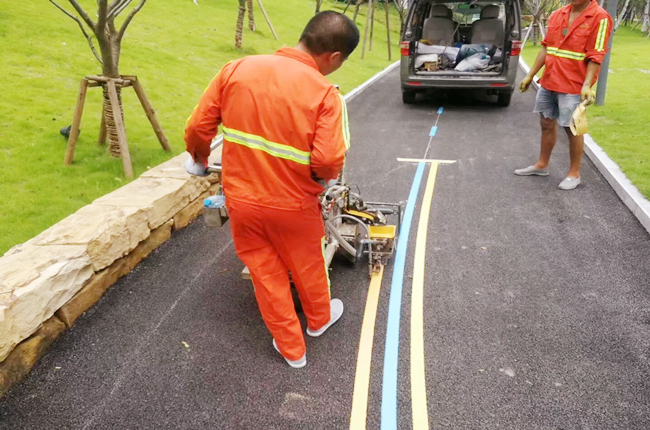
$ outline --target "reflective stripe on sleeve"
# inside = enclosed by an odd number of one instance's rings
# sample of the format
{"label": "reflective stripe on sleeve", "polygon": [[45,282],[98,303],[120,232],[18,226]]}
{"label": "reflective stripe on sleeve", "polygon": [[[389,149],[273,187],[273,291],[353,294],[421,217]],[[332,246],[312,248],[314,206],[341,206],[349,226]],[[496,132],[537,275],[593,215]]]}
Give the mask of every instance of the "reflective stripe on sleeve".
{"label": "reflective stripe on sleeve", "polygon": [[596,41],[595,47],[596,51],[601,52],[605,49],[605,42],[608,26],[608,18],[603,18],[600,22],[599,28]]}
{"label": "reflective stripe on sleeve", "polygon": [[339,96],[341,101],[342,109],[342,123],[343,133],[346,149],[349,150],[350,148],[350,140],[349,121],[347,107],[345,100],[341,94]]}

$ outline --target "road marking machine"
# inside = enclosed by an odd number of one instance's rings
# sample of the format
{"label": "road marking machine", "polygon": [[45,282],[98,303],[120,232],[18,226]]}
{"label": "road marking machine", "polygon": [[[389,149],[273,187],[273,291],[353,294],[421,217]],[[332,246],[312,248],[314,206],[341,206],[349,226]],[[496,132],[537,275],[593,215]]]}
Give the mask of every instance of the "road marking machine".
{"label": "road marking machine", "polygon": [[[324,183],[325,189],[320,196],[321,209],[326,232],[325,260],[329,268],[335,255],[340,254],[353,263],[358,263],[367,255],[369,276],[379,271],[394,254],[403,210],[402,205],[395,203],[367,202],[363,200],[357,187],[357,192],[353,192],[353,187],[346,181],[345,169],[338,179]],[[203,209],[204,221],[208,227],[221,228],[227,223],[228,219],[224,196],[220,188],[215,196],[206,199]],[[216,174],[220,176],[222,169],[220,159],[207,167],[207,172],[199,172],[190,157],[185,165],[189,174]],[[249,269],[243,268],[242,277],[250,279]],[[396,218],[397,224],[389,224],[389,216]]]}

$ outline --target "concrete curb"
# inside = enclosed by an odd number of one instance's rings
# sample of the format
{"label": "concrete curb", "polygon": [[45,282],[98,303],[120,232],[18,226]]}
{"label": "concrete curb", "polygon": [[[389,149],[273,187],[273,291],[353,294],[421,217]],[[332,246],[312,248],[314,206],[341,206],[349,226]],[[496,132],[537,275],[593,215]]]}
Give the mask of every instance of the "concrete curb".
{"label": "concrete curb", "polygon": [[[585,153],[594,164],[602,175],[608,182],[623,202],[630,210],[648,232],[650,233],[650,201],[644,197],[638,189],[627,177],[618,166],[595,141],[589,134],[585,134]],[[526,62],[520,57],[519,63],[524,73],[528,73],[530,69]],[[533,84],[536,89],[539,89],[538,77],[533,78]]]}
{"label": "concrete curb", "polygon": [[[73,325],[76,319],[98,302],[105,292],[123,276],[129,273],[147,256],[171,237],[172,231],[184,228],[201,213],[204,198],[217,191],[220,186],[217,174],[203,179],[186,174],[183,165],[189,154],[183,153],[144,173],[134,181],[96,200],[23,244],[15,246],[0,258],[0,398],[28,374],[58,336]],[[400,64],[395,62],[344,96],[346,100],[351,100]],[[223,136],[217,136],[212,143],[211,161],[220,158]]]}

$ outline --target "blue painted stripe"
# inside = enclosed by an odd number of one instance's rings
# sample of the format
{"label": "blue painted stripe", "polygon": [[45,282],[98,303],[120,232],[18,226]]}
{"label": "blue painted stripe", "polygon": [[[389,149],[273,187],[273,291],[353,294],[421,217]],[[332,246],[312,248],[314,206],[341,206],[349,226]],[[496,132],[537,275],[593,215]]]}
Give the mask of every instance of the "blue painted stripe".
{"label": "blue painted stripe", "polygon": [[441,107],[438,109],[438,113],[439,115],[443,114],[444,110],[443,107]]}
{"label": "blue painted stripe", "polygon": [[432,126],[431,130],[430,131],[430,137],[434,137],[436,135],[438,127],[436,126]]}
{"label": "blue painted stripe", "polygon": [[381,415],[381,430],[397,430],[397,390],[399,342],[401,310],[405,263],[412,220],[425,168],[425,162],[419,162],[409,195],[399,235],[391,284],[387,325],[383,373]]}

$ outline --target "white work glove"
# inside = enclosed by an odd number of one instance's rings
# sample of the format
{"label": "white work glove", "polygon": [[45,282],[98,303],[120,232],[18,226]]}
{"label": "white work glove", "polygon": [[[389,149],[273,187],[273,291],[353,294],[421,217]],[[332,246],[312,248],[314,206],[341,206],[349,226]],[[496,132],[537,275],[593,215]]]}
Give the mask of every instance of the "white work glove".
{"label": "white work glove", "polygon": [[208,174],[207,170],[202,163],[195,163],[192,157],[189,157],[186,161],[184,165],[186,171],[190,174],[196,176],[207,176]]}

